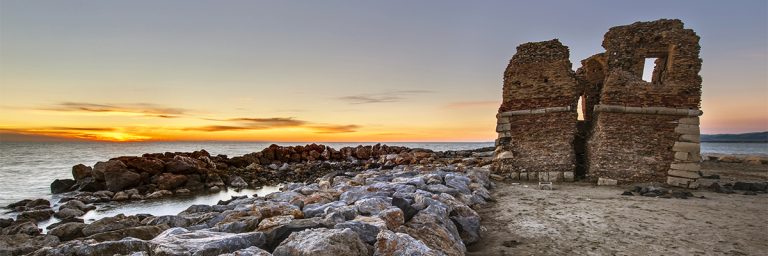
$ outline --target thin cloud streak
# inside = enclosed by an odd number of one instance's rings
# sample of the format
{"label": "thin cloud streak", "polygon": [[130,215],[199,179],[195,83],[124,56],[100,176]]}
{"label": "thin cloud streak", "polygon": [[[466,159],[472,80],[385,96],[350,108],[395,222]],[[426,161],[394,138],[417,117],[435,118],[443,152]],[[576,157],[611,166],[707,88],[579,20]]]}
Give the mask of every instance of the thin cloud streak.
{"label": "thin cloud streak", "polygon": [[446,105],[447,108],[451,108],[453,109],[460,108],[473,108],[498,107],[501,103],[501,101],[489,100],[485,101],[467,101],[453,102]]}
{"label": "thin cloud streak", "polygon": [[121,105],[117,104],[98,104],[79,102],[62,102],[49,107],[40,108],[40,110],[63,112],[74,112],[97,113],[123,113],[140,115],[149,117],[166,118],[177,118],[187,114],[188,110],[179,108],[165,107],[149,103],[138,103]]}
{"label": "thin cloud streak", "polygon": [[236,118],[216,119],[209,118],[204,120],[232,123],[227,125],[213,125],[196,127],[182,128],[183,131],[207,131],[211,132],[226,131],[262,130],[281,128],[304,128],[312,130],[316,133],[347,133],[356,132],[361,126],[352,124],[348,125],[322,124],[316,124],[303,120],[296,119],[292,117],[253,118],[247,117],[240,117]]}
{"label": "thin cloud streak", "polygon": [[379,93],[367,94],[362,94],[343,96],[336,98],[347,102],[351,104],[367,104],[384,103],[399,102],[404,100],[408,98],[413,95],[420,94],[433,93],[433,91],[427,90],[399,90],[393,91]]}

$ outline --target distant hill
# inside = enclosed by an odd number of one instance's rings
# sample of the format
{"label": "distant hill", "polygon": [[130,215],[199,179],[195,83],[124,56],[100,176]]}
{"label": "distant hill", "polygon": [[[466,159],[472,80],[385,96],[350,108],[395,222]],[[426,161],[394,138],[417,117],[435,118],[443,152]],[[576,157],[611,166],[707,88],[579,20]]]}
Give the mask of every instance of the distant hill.
{"label": "distant hill", "polygon": [[757,142],[768,143],[768,131],[764,132],[760,132],[737,134],[715,134],[709,135],[705,134],[701,135],[701,141],[704,142]]}

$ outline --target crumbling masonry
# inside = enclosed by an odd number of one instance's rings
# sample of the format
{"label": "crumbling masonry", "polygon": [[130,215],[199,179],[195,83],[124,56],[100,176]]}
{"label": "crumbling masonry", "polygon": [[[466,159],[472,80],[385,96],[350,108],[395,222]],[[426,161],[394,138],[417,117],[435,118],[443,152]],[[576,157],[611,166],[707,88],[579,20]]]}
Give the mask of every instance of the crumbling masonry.
{"label": "crumbling masonry", "polygon": [[[497,149],[493,168],[495,172],[507,175],[512,179],[548,181],[571,180],[578,175],[606,184],[655,181],[677,186],[693,188],[698,187],[700,153],[699,138],[699,126],[701,85],[698,37],[692,30],[684,28],[681,20],[658,20],[611,28],[604,37],[603,46],[607,51],[581,61],[582,67],[575,72],[571,70],[568,48],[556,40],[523,44],[518,47],[504,74],[503,102],[497,115]],[[647,58],[655,58],[655,69],[643,70]],[[643,72],[653,72],[649,82],[642,79]],[[577,108],[582,108],[583,120],[578,120]]]}

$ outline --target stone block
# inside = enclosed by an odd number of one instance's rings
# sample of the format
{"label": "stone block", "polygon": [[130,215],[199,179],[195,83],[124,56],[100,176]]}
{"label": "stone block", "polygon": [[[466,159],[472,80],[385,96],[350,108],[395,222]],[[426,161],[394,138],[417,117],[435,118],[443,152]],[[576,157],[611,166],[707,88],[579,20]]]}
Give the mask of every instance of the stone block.
{"label": "stone block", "polygon": [[700,145],[699,143],[685,142],[675,142],[674,146],[673,147],[673,151],[678,152],[700,152]]}
{"label": "stone block", "polygon": [[672,169],[688,171],[696,172],[700,171],[701,167],[699,163],[672,163],[670,167]]}
{"label": "stone block", "polygon": [[668,175],[672,176],[686,178],[697,179],[701,176],[700,175],[698,171],[693,171],[681,170],[671,169],[668,171]]}
{"label": "stone block", "polygon": [[618,185],[618,181],[614,179],[604,178],[602,178],[602,177],[598,179],[598,186],[614,186]]}
{"label": "stone block", "polygon": [[502,132],[509,131],[511,130],[511,124],[498,124],[496,128],[497,133],[498,132]]}
{"label": "stone block", "polygon": [[675,152],[674,159],[678,161],[689,161],[689,153],[687,152]]}
{"label": "stone block", "polygon": [[685,142],[692,142],[699,143],[700,141],[700,135],[697,135],[685,134],[680,136],[679,140]]}
{"label": "stone block", "polygon": [[511,172],[509,175],[509,177],[510,179],[515,181],[520,180],[520,173],[516,172]]}
{"label": "stone block", "polygon": [[532,172],[528,173],[528,180],[533,181],[539,180],[538,179],[538,178],[540,174],[541,173],[535,172]]}
{"label": "stone block", "polygon": [[700,123],[699,122],[699,117],[685,117],[687,118],[682,118],[679,120],[679,124],[697,125],[697,127]]}
{"label": "stone block", "polygon": [[550,182],[557,182],[562,180],[562,172],[547,172],[548,177]]}
{"label": "stone block", "polygon": [[698,135],[700,134],[700,130],[698,125],[689,125],[681,124],[676,127],[674,131],[677,133],[685,135]]}
{"label": "stone block", "polygon": [[697,189],[701,186],[700,185],[698,181],[693,181],[689,183],[688,188],[691,189]]}
{"label": "stone block", "polygon": [[563,172],[563,180],[568,182],[572,182],[576,179],[575,178],[574,172]]}
{"label": "stone block", "polygon": [[681,187],[686,187],[686,189],[693,180],[691,179],[678,177],[668,176],[667,179],[667,184],[674,186]]}
{"label": "stone block", "polygon": [[513,153],[509,151],[504,151],[498,154],[497,153],[496,159],[498,160],[505,159],[509,159],[514,157]]}
{"label": "stone block", "polygon": [[498,118],[497,119],[497,124],[510,124],[510,122],[511,122],[509,117],[500,117]]}

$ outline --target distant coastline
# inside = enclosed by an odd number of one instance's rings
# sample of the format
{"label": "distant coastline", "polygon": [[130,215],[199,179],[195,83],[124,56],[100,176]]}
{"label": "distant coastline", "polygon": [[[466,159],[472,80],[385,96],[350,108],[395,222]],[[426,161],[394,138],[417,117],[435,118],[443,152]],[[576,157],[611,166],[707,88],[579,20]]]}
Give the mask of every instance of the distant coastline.
{"label": "distant coastline", "polygon": [[714,134],[710,135],[706,134],[701,135],[701,142],[716,143],[768,143],[768,131],[763,132],[759,132],[736,134]]}

